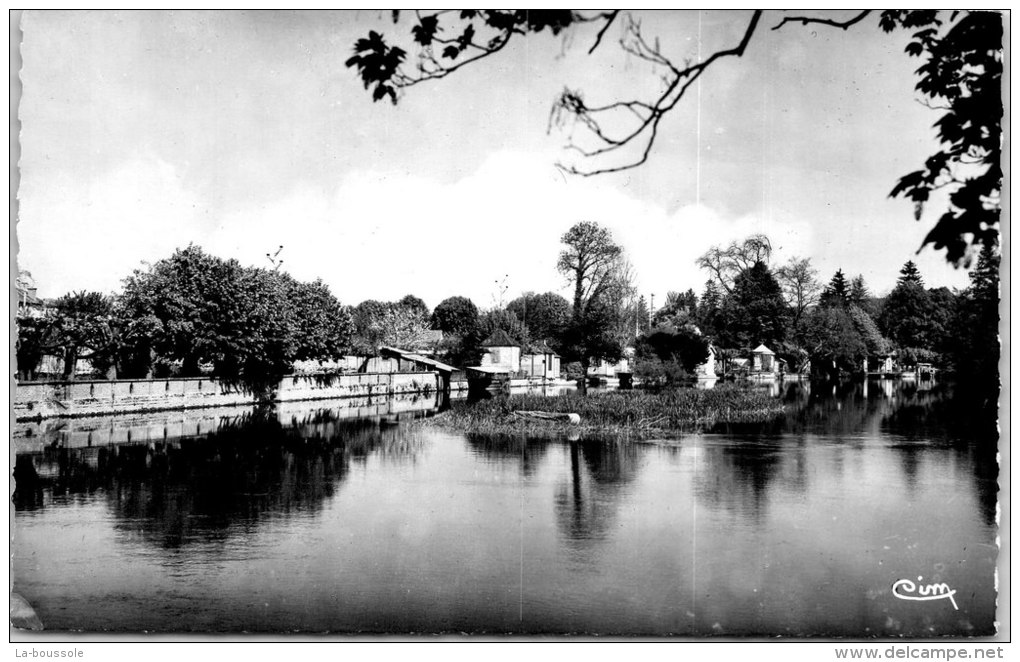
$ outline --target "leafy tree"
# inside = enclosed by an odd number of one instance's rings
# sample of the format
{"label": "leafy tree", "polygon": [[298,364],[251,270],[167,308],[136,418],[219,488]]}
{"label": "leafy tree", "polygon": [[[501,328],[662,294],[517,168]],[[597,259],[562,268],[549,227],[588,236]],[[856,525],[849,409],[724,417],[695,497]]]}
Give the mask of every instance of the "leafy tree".
{"label": "leafy tree", "polygon": [[474,303],[468,298],[460,296],[454,296],[443,300],[433,311],[431,322],[432,327],[441,331],[445,334],[464,334],[472,331],[477,325],[479,312]]}
{"label": "leafy tree", "polygon": [[928,290],[930,305],[928,317],[930,345],[931,349],[941,353],[946,351],[951,339],[953,320],[957,306],[956,296],[949,288],[941,287]]}
{"label": "leafy tree", "polygon": [[898,28],[917,29],[905,51],[912,56],[925,58],[917,73],[921,76],[917,88],[945,113],[935,124],[941,149],[926,160],[923,168],[902,177],[890,196],[903,196],[915,201],[917,219],[935,189],[949,188],[949,209],[941,216],[923,242],[945,250],[948,260],[957,264],[970,262],[969,245],[994,247],[998,241],[1002,176],[1001,163],[1001,121],[1003,114],[1001,91],[1003,19],[1001,13],[984,11],[955,11],[948,14],[931,10],[887,10],[882,13],[879,25],[888,33]]}
{"label": "leafy tree", "polygon": [[502,330],[513,340],[522,346],[526,346],[530,341],[530,333],[528,327],[519,319],[515,313],[507,309],[494,309],[480,315],[476,333],[476,341],[478,345],[498,330]]}
{"label": "leafy tree", "polygon": [[621,286],[628,266],[624,260],[622,248],[616,244],[608,230],[590,222],[580,222],[561,237],[566,247],[560,254],[557,267],[575,289],[571,321],[564,335],[563,352],[569,361],[578,360],[585,374],[593,361],[606,360],[618,360],[622,353],[622,344],[618,333],[620,317],[619,299]]}
{"label": "leafy tree", "polygon": [[373,354],[377,351],[379,346],[386,344],[383,338],[383,318],[391,308],[391,304],[376,300],[364,300],[351,310],[354,326],[353,349],[360,354]]}
{"label": "leafy tree", "polygon": [[[553,35],[590,24],[598,27],[589,54],[598,47],[611,24],[621,18],[624,34],[619,43],[626,56],[651,64],[655,85],[634,84],[634,97],[588,103],[583,92],[566,87],[554,103],[551,124],[569,131],[571,154],[578,154],[580,163],[556,164],[566,173],[582,176],[619,172],[644,165],[653,151],[660,123],[678,108],[692,85],[721,60],[742,57],[758,30],[765,12],[754,9],[734,44],[693,61],[675,62],[660,48],[659,40],[644,35],[641,22],[618,10],[590,13],[561,10],[447,10],[435,12],[416,12],[411,22],[409,47],[420,52],[410,59],[406,49],[391,45],[375,30],[354,44],[354,55],[344,63],[356,70],[375,101],[389,97],[396,105],[399,90],[441,78],[498,53],[512,41],[549,30]],[[1001,182],[1001,137],[1002,13],[982,11],[886,10],[880,12],[878,24],[883,31],[907,30],[914,31],[906,53],[922,59],[917,87],[943,115],[936,123],[941,149],[925,161],[924,168],[901,178],[890,194],[914,200],[917,218],[934,189],[949,188],[949,207],[923,242],[946,250],[949,262],[966,262],[969,244],[990,245],[998,240]],[[864,10],[843,20],[827,15],[784,15],[772,30],[790,25],[823,26],[845,30],[864,22],[875,10]]]}
{"label": "leafy tree", "polygon": [[648,334],[639,339],[636,348],[635,372],[644,378],[667,383],[673,383],[692,374],[697,366],[705,362],[709,354],[709,344],[705,337],[689,326],[680,328],[664,325],[655,328]]}
{"label": "leafy tree", "polygon": [[992,421],[999,394],[999,364],[1001,349],[999,333],[1000,279],[999,271],[1001,256],[995,248],[986,245],[982,247],[976,264],[970,274],[970,286],[957,297],[955,311],[950,330],[944,346],[949,353],[958,376],[967,386],[967,390]]}
{"label": "leafy tree", "polygon": [[51,340],[52,318],[23,315],[16,318],[17,329],[16,352],[17,369],[20,379],[34,379],[37,368],[44,354],[56,345]]}
{"label": "leafy tree", "polygon": [[827,307],[820,306],[811,310],[806,318],[804,337],[805,346],[811,358],[813,371],[834,378],[839,376],[841,372],[855,372],[868,353],[865,343],[855,327],[849,313],[845,308],[837,306]]}
{"label": "leafy tree", "polygon": [[182,375],[198,375],[202,364],[212,364],[215,375],[240,381],[254,388],[271,388],[276,379],[290,370],[294,360],[338,358],[351,334],[352,324],[347,313],[321,282],[302,284],[280,271],[242,267],[237,261],[216,258],[192,245],[128,277],[118,308],[121,361],[134,373],[150,374],[154,362],[164,365],[180,361]]}
{"label": "leafy tree", "polygon": [[590,302],[599,301],[606,296],[616,283],[622,255],[622,248],[616,244],[608,230],[592,222],[581,222],[573,226],[560,239],[567,246],[560,254],[556,267],[568,280],[573,287],[573,315],[578,316]]}
{"label": "leafy tree", "polygon": [[582,374],[586,375],[591,365],[604,361],[615,363],[623,357],[623,347],[614,328],[618,318],[618,311],[601,301],[595,300],[589,302],[579,314],[573,316],[564,334],[562,354],[568,362],[575,361],[581,365]]}
{"label": "leafy tree", "polygon": [[350,310],[341,304],[330,291],[327,285],[318,279],[310,283],[302,283],[293,279],[287,274],[281,273],[294,309],[294,316],[301,322],[295,326],[295,360],[322,360],[339,359],[349,349],[353,336],[354,326]]}
{"label": "leafy tree", "polygon": [[93,360],[94,367],[103,371],[112,366],[112,350],[113,334],[111,328],[113,302],[111,298],[97,292],[77,292],[61,296],[56,302],[54,315],[49,321],[49,342],[61,351],[64,361],[64,379],[72,380],[75,376],[75,369],[79,358]]}
{"label": "leafy tree", "polygon": [[374,330],[376,335],[380,338],[383,344],[404,349],[420,349],[424,348],[428,335],[429,327],[429,319],[426,313],[416,306],[394,305],[386,309],[379,321],[379,328]]}
{"label": "leafy tree", "polygon": [[754,266],[737,276],[734,281],[733,292],[725,299],[719,318],[719,330],[720,342],[729,347],[752,347],[760,343],[775,344],[785,339],[788,311],[778,283],[764,263],[758,261]]}
{"label": "leafy tree", "polygon": [[515,314],[528,328],[531,338],[535,340],[543,340],[550,343],[555,349],[559,349],[565,330],[570,323],[571,313],[571,305],[565,298],[553,292],[548,292],[543,294],[526,293],[510,302],[507,306],[507,310]]}
{"label": "leafy tree", "polygon": [[407,309],[413,313],[419,314],[429,318],[431,314],[430,309],[424,301],[418,297],[411,294],[408,294],[399,300],[396,305]]}

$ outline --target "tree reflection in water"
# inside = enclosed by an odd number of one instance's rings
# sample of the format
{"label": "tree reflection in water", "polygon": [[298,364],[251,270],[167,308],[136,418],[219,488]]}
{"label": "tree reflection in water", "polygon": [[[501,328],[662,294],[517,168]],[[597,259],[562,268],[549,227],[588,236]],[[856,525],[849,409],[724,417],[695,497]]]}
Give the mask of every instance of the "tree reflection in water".
{"label": "tree reflection in water", "polygon": [[597,543],[605,540],[613,526],[626,488],[637,477],[639,462],[639,450],[635,445],[624,441],[580,440],[569,443],[569,476],[563,476],[557,486],[554,503],[557,525],[562,534],[561,539],[575,552],[591,551]]}
{"label": "tree reflection in water", "polygon": [[325,408],[283,422],[275,411],[255,411],[222,420],[218,429],[206,436],[174,439],[167,441],[79,448],[46,447],[41,453],[18,454],[14,474],[17,484],[13,500],[19,512],[44,508],[51,502],[67,503],[90,498],[103,498],[116,516],[118,528],[163,547],[174,548],[192,543],[222,540],[271,519],[297,515],[314,516],[337,491],[353,464],[377,455],[386,460],[408,461],[421,449],[421,433],[407,426],[381,424],[377,421],[341,419]]}

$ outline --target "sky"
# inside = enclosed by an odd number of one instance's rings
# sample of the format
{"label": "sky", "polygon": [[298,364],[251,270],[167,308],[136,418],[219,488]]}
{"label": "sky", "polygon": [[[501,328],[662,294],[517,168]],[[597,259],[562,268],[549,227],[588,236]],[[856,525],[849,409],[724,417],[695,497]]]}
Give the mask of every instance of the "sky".
{"label": "sky", "polygon": [[[907,259],[916,261],[928,286],[965,287],[968,277],[930,248],[914,255],[941,210],[935,203],[915,222],[911,202],[887,197],[899,177],[918,168],[937,148],[932,126],[939,114],[919,104],[914,71],[920,62],[905,55],[906,35],[882,33],[874,16],[848,30],[790,25],[773,32],[783,13],[767,12],[744,56],[717,61],[663,123],[646,164],[623,173],[582,178],[562,174],[553,164],[573,157],[563,147],[579,128],[548,129],[552,101],[564,87],[581,90],[592,105],[655,92],[660,72],[619,48],[623,21],[616,21],[595,53],[588,55],[599,25],[529,37],[444,79],[411,87],[396,105],[373,101],[345,61],[370,29],[404,41],[411,27],[406,15],[395,26],[388,12],[27,11],[22,17],[18,266],[31,272],[44,298],[81,290],[116,292],[131,272],[193,243],[218,256],[265,268],[279,247],[284,269],[301,280],[323,279],[342,302],[352,305],[366,299],[394,300],[413,292],[432,307],[451,295],[468,296],[484,309],[528,291],[569,291],[555,267],[563,233],[580,220],[609,227],[634,266],[639,292],[662,303],[668,291],[702,290],[708,277],[694,262],[705,250],[761,231],[774,242],[773,265],[808,256],[824,282],[839,268],[850,277],[861,273],[874,294],[888,293]],[[679,63],[740,42],[750,11],[650,12],[637,16],[648,39]]]}

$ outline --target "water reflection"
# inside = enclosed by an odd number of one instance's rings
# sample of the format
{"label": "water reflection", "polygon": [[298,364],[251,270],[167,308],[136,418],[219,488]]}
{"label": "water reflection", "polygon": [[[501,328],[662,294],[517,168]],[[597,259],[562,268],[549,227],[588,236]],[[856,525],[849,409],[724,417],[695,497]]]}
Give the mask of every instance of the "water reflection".
{"label": "water reflection", "polygon": [[[15,587],[37,605],[48,627],[98,629],[360,632],[575,632],[635,634],[834,636],[950,636],[990,634],[994,621],[995,445],[945,384],[927,390],[878,380],[834,385],[786,380],[775,393],[788,406],[785,418],[759,426],[723,426],[706,434],[645,444],[587,439],[543,440],[450,434],[400,421],[430,413],[439,403],[420,401],[289,405],[273,411],[219,410],[56,422],[17,430]],[[960,609],[926,609],[894,599],[889,589],[898,578],[940,578],[958,591]]]}
{"label": "water reflection", "polygon": [[556,488],[554,505],[557,524],[564,536],[564,542],[575,549],[588,549],[591,543],[604,540],[614,524],[622,495],[638,473],[638,463],[639,451],[635,445],[624,442],[592,441],[569,442],[569,475],[561,475]]}
{"label": "water reflection", "polygon": [[172,548],[246,534],[263,519],[314,516],[337,491],[351,467],[373,456],[399,461],[410,461],[422,446],[422,435],[411,428],[373,419],[348,420],[342,411],[326,408],[307,410],[300,416],[290,408],[282,410],[250,411],[234,416],[219,416],[216,428],[201,435],[182,436],[164,441],[83,447],[51,442],[38,452],[18,454],[14,473],[16,488],[13,499],[17,510],[30,511],[98,498],[105,502],[117,520],[117,526],[159,546]]}

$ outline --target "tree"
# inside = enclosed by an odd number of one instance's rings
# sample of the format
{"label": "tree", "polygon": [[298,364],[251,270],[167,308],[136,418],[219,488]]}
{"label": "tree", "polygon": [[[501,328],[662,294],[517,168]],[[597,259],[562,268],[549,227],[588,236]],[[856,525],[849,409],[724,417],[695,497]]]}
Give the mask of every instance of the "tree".
{"label": "tree", "polygon": [[788,316],[788,312],[778,283],[764,263],[758,261],[754,266],[740,274],[734,281],[733,292],[725,298],[719,318],[719,330],[720,340],[725,346],[750,348],[760,343],[775,344],[784,340]]}
{"label": "tree", "polygon": [[916,72],[921,76],[917,88],[933,102],[946,104],[932,107],[945,112],[935,125],[942,148],[925,161],[924,167],[901,178],[889,195],[906,197],[915,202],[915,216],[919,219],[932,193],[938,189],[949,188],[949,207],[926,237],[923,245],[932,244],[936,250],[945,248],[947,260],[959,264],[970,264],[970,245],[993,248],[998,242],[1002,175],[1001,164],[1001,122],[1003,111],[1001,93],[1003,18],[998,12],[976,11],[944,13],[931,10],[887,10],[882,13],[880,25],[887,33],[897,28],[918,29],[906,50],[912,56],[927,58]]}
{"label": "tree", "polygon": [[848,308],[840,306],[819,306],[810,310],[806,316],[802,338],[806,349],[811,358],[813,371],[835,379],[842,373],[853,373],[859,371],[863,361],[869,354],[867,343],[855,324]]}
{"label": "tree", "polygon": [[817,303],[821,288],[817,280],[817,271],[811,265],[810,258],[801,259],[796,257],[791,257],[786,264],[776,269],[775,276],[781,287],[786,302],[792,313],[792,324],[796,327],[807,308]]}
{"label": "tree", "polygon": [[622,345],[619,333],[621,292],[627,285],[629,265],[623,258],[623,249],[614,242],[608,230],[590,222],[580,222],[561,237],[566,247],[560,254],[557,267],[573,286],[574,298],[571,321],[564,335],[564,354],[568,360],[577,360],[585,374],[593,361],[618,360],[622,355]]}
{"label": "tree", "polygon": [[717,320],[719,316],[721,307],[721,298],[713,280],[707,280],[697,311],[697,323],[704,333],[710,335],[714,335],[718,332],[717,325]]}
{"label": "tree", "polygon": [[430,309],[424,301],[418,297],[411,294],[408,294],[399,300],[396,305],[407,309],[413,313],[420,314],[429,319],[431,313]]}
{"label": "tree", "polygon": [[243,382],[253,388],[271,388],[280,376],[290,371],[294,360],[338,358],[350,337],[352,325],[347,312],[321,282],[299,283],[284,272],[242,266],[236,261],[217,258],[192,245],[142,270],[137,270],[127,280],[118,306],[120,359],[135,374],[150,374],[156,361],[164,371],[177,362],[184,376],[200,375],[200,365],[212,364],[214,375]]}
{"label": "tree", "polygon": [[619,269],[623,249],[615,243],[609,231],[592,222],[581,222],[573,226],[560,239],[567,246],[560,254],[556,267],[568,280],[573,287],[573,313],[576,317],[590,301],[598,301],[607,294],[615,284]]}
{"label": "tree", "polygon": [[64,361],[64,379],[74,380],[78,358],[94,360],[94,367],[105,372],[113,363],[111,319],[113,311],[113,302],[111,298],[97,292],[75,292],[60,297],[55,303],[55,314],[49,321],[49,342],[62,353]]}
{"label": "tree", "polygon": [[553,292],[548,292],[540,295],[528,292],[512,301],[507,306],[507,310],[515,314],[528,328],[531,338],[537,341],[542,340],[550,343],[554,348],[558,349],[571,317],[571,305],[565,298]]}
{"label": "tree", "polygon": [[636,348],[635,372],[644,378],[667,383],[673,383],[687,377],[693,373],[697,366],[705,362],[709,354],[709,344],[705,337],[689,326],[678,328],[666,324],[655,328],[648,334],[639,339]]}
{"label": "tree", "polygon": [[912,261],[907,261],[901,269],[901,276],[897,282],[915,284],[923,287],[924,283],[916,264]]}
{"label": "tree", "polygon": [[384,345],[407,349],[423,349],[427,340],[429,328],[429,319],[426,313],[416,306],[398,305],[389,306],[379,320],[379,328],[374,331]]}
{"label": "tree", "polygon": [[474,303],[468,298],[460,296],[454,296],[443,300],[433,311],[431,322],[432,327],[441,331],[445,334],[463,334],[472,331],[477,324],[479,312]]}
{"label": "tree", "polygon": [[682,293],[674,291],[667,292],[666,301],[662,308],[656,311],[652,320],[653,327],[664,326],[671,326],[675,328],[680,328],[695,321],[698,310],[698,303],[697,296],[691,288]]}
{"label": "tree", "polygon": [[[588,53],[598,48],[609,26],[621,18],[625,32],[619,43],[626,56],[652,64],[655,85],[635,84],[635,97],[590,104],[582,91],[566,88],[554,102],[551,124],[568,131],[570,153],[578,156],[580,163],[557,163],[565,173],[587,176],[618,172],[642,166],[648,160],[656,140],[660,123],[676,109],[697,80],[724,58],[741,58],[759,29],[764,11],[753,10],[735,43],[695,61],[676,62],[665,54],[658,41],[643,34],[641,22],[616,9],[592,14],[564,10],[448,10],[431,13],[416,11],[410,25],[411,47],[420,51],[409,67],[407,49],[387,44],[382,35],[374,31],[354,44],[354,55],[344,63],[355,69],[375,101],[389,97],[396,105],[399,90],[437,79],[503,51],[510,41],[549,30],[553,35],[590,24],[599,27]],[[1001,134],[1002,14],[982,11],[886,10],[880,12],[878,26],[884,31],[915,30],[906,50],[911,57],[923,57],[917,89],[928,97],[931,106],[946,113],[935,123],[942,148],[926,161],[923,169],[902,177],[890,194],[912,199],[918,219],[933,190],[950,188],[949,207],[922,244],[946,249],[949,262],[966,262],[970,244],[989,245],[998,239],[1001,181]],[[784,15],[772,30],[791,25],[824,26],[846,30],[865,21],[874,10],[864,10],[842,20],[831,15]]]}
{"label": "tree", "polygon": [[769,238],[761,233],[750,236],[739,243],[735,241],[724,247],[714,246],[696,260],[696,264],[709,272],[725,293],[732,293],[735,278],[760,262],[767,265],[772,253],[772,247]]}
{"label": "tree", "polygon": [[479,318],[476,341],[478,345],[498,330],[502,330],[514,341],[525,347],[530,341],[530,333],[528,327],[512,311],[505,309],[495,309],[483,313]]}
{"label": "tree", "polygon": [[819,302],[821,306],[826,307],[847,306],[850,301],[850,288],[841,269],[839,268],[821,294]]}
{"label": "tree", "polygon": [[383,328],[382,320],[391,307],[389,303],[376,300],[364,300],[352,309],[352,318],[354,325],[354,335],[353,342],[354,350],[359,353],[371,355],[375,353],[381,345],[386,344],[382,336]]}
{"label": "tree", "polygon": [[615,330],[615,326],[618,320],[618,312],[601,300],[595,300],[589,302],[578,315],[573,316],[564,334],[562,354],[567,361],[575,361],[581,364],[582,374],[586,375],[590,366],[603,361],[614,363],[623,358],[623,347]]}
{"label": "tree", "polygon": [[350,310],[341,304],[322,281],[318,279],[310,283],[302,283],[291,278],[288,274],[280,273],[288,289],[288,295],[294,307],[294,316],[301,322],[295,326],[295,360],[338,360],[349,348],[353,337],[354,325]]}
{"label": "tree", "polygon": [[957,297],[954,315],[945,345],[959,379],[966,384],[966,392],[976,400],[981,408],[990,413],[996,408],[999,395],[999,364],[1001,349],[999,333],[1000,278],[999,271],[1001,255],[995,248],[986,245],[982,247],[976,264],[970,272],[970,286]]}
{"label": "tree", "polygon": [[891,339],[901,348],[918,348],[931,349],[932,341],[930,324],[931,300],[915,264],[909,260],[901,270],[901,275],[896,285],[885,301],[879,319],[880,326],[885,335]]}

